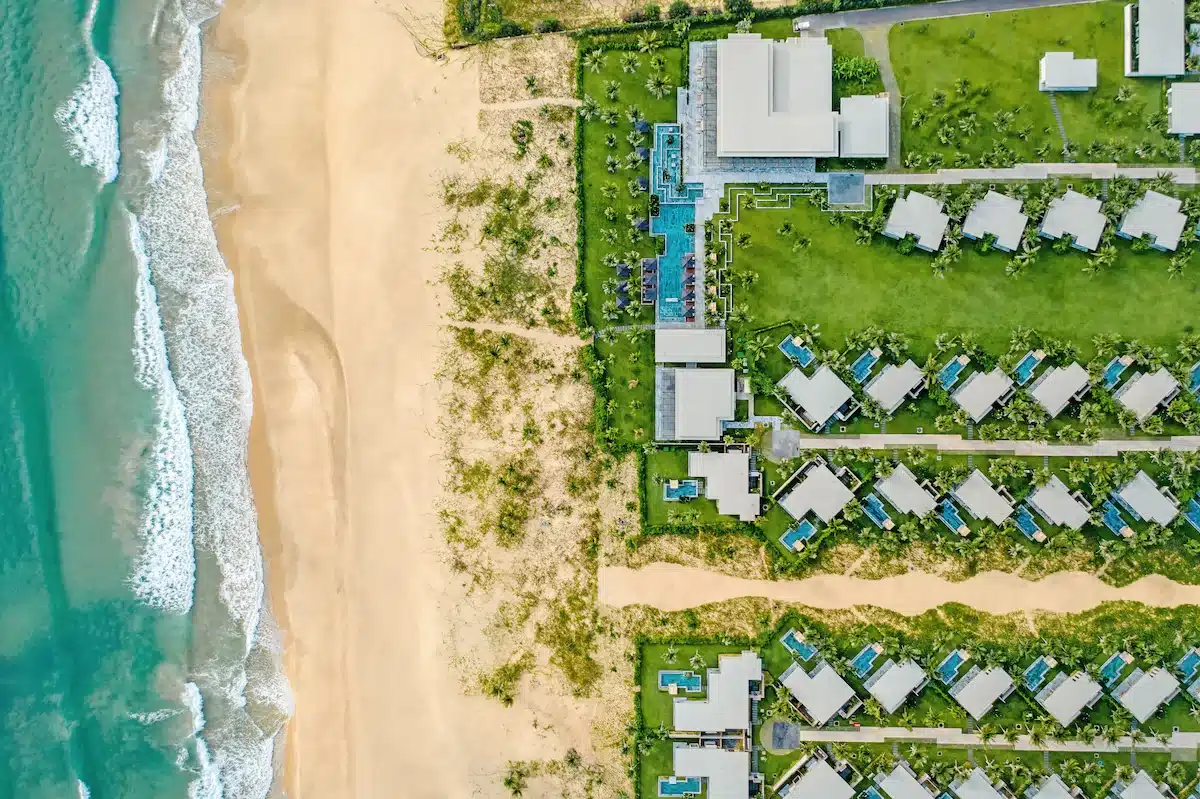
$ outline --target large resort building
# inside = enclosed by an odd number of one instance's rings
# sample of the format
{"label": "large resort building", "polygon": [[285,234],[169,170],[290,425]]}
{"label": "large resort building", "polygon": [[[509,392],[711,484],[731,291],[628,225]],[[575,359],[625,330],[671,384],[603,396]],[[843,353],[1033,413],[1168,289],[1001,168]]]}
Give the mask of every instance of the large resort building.
{"label": "large resort building", "polygon": [[1184,11],[1184,0],[1140,0],[1125,6],[1125,74],[1129,77],[1173,77],[1183,75],[1185,71],[1185,45],[1186,41]]}

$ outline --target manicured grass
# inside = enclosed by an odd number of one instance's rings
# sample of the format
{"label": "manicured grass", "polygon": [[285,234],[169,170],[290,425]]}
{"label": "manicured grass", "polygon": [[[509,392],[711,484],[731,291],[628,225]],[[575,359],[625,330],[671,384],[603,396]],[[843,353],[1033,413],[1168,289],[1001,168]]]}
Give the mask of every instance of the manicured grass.
{"label": "manicured grass", "polygon": [[[1174,347],[1182,333],[1193,330],[1196,304],[1200,299],[1200,273],[1194,270],[1172,280],[1168,275],[1166,254],[1133,252],[1125,242],[1118,245],[1119,259],[1114,267],[1091,276],[1081,272],[1087,258],[1081,253],[1058,254],[1044,246],[1037,262],[1016,278],[1004,274],[1009,255],[997,252],[980,254],[970,241],[964,241],[962,258],[942,279],[932,275],[928,253],[900,254],[892,241],[877,235],[871,244],[856,245],[854,229],[847,223],[834,226],[829,215],[800,200],[790,209],[741,209],[734,231],[751,235],[751,247],[732,251],[735,270],[747,263],[759,278],[735,297],[747,306],[754,327],[792,320],[820,325],[826,346],[870,325],[909,335],[914,353],[922,359],[933,352],[933,340],[940,334],[973,333],[983,348],[998,355],[1006,351],[1013,329],[1024,326],[1076,344],[1086,359],[1093,353],[1092,337],[1108,333],[1154,345]],[[785,221],[811,240],[811,245],[793,254],[792,241],[776,232]]]}
{"label": "manicured grass", "polygon": [[[1078,146],[1081,156],[1094,141],[1106,146],[1108,158],[1095,149],[1090,160],[1174,162],[1179,146],[1148,126],[1148,117],[1164,107],[1163,81],[1152,79],[1127,80],[1123,74],[1123,2],[1099,3],[967,16],[901,24],[892,28],[889,38],[890,56],[904,100],[903,153],[940,153],[948,166],[957,151],[968,154],[974,167],[997,140],[1011,148],[1018,161],[1062,161],[1062,145],[1047,94],[1038,91],[1039,62],[1046,51],[1073,51],[1078,58],[1098,58],[1098,88],[1080,95],[1057,94],[1068,138]],[[956,129],[961,118],[975,112],[978,130],[969,134],[958,130],[953,144],[940,144],[936,134],[945,119]],[[1007,130],[1001,133],[992,123],[995,113],[1017,111]],[[948,98],[943,109],[931,107],[931,96],[940,89]],[[916,128],[911,124],[914,111],[928,111],[928,121]],[[1144,159],[1133,152],[1135,144],[1151,145]],[[954,87],[960,77],[969,81],[965,96]],[[1122,87],[1129,96],[1118,103],[1115,98]],[[1015,131],[1027,126],[1028,136],[1022,140]]]}
{"label": "manicured grass", "polygon": [[611,416],[610,422],[615,429],[618,442],[636,445],[652,440],[654,436],[654,387],[653,338],[650,332],[623,331],[612,334],[612,338],[602,337],[597,344],[597,350],[601,358],[605,359],[605,391],[596,398],[596,402],[608,402]]}

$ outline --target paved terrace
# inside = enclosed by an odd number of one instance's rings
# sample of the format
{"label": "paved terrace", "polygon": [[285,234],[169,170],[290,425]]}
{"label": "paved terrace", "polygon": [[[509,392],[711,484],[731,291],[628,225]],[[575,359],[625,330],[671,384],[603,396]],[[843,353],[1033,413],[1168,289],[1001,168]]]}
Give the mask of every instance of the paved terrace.
{"label": "paved terrace", "polygon": [[913,21],[985,13],[1001,12],[1089,3],[1096,0],[949,0],[945,2],[908,6],[872,9],[804,16],[795,19],[810,24],[811,30],[818,31],[835,28],[860,28],[895,24]]}
{"label": "paved terrace", "polygon": [[992,440],[964,439],[961,435],[941,434],[867,434],[856,436],[818,436],[806,435],[794,430],[778,430],[772,434],[771,455],[773,459],[796,458],[804,451],[846,449],[904,449],[912,447],[931,448],[941,452],[960,453],[999,454],[1042,457],[1112,457],[1124,452],[1149,452],[1162,450],[1191,451],[1200,450],[1200,436],[1177,436],[1161,439],[1104,440],[1088,444],[1064,444],[1019,440]]}

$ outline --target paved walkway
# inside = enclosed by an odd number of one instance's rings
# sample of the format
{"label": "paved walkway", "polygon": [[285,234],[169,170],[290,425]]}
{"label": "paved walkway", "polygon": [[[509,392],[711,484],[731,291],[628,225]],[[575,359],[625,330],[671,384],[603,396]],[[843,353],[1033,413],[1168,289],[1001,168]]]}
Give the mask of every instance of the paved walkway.
{"label": "paved walkway", "polygon": [[1055,177],[1077,177],[1101,180],[1109,180],[1119,175],[1137,180],[1153,179],[1164,173],[1170,174],[1176,183],[1192,185],[1197,183],[1197,171],[1190,167],[1167,166],[1125,167],[1110,163],[1027,163],[1001,169],[940,169],[933,173],[866,173],[864,182],[869,185],[875,184],[910,185],[959,184],[966,182],[999,180],[1024,181],[1044,180]]}
{"label": "paved walkway", "polygon": [[866,434],[858,436],[820,436],[806,435],[793,430],[781,430],[772,435],[771,454],[772,459],[794,458],[806,450],[857,449],[904,449],[912,447],[929,448],[951,453],[994,453],[1041,457],[1112,457],[1124,452],[1147,452],[1163,450],[1190,451],[1200,450],[1200,436],[1177,436],[1165,439],[1104,440],[1089,444],[1060,444],[1033,441],[1005,440],[986,441],[945,434]]}
{"label": "paved walkway", "polygon": [[845,27],[860,28],[884,25],[888,26],[911,21],[977,14],[1090,3],[1096,0],[949,0],[945,2],[804,16],[797,20],[809,22],[812,30],[822,30]]}
{"label": "paved walkway", "polygon": [[889,96],[889,153],[887,163],[888,170],[893,171],[901,169],[901,156],[900,147],[902,131],[902,96],[890,60],[888,41],[890,25],[882,25],[863,29],[865,54],[879,63],[881,80]]}

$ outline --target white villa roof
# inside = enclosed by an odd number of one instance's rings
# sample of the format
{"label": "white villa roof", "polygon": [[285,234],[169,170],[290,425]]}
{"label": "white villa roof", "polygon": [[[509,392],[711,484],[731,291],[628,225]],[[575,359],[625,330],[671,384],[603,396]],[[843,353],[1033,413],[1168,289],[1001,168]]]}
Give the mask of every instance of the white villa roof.
{"label": "white villa roof", "polygon": [[1137,373],[1116,391],[1115,397],[1122,405],[1134,414],[1139,422],[1144,421],[1156,411],[1158,407],[1178,390],[1178,382],[1165,367],[1160,367],[1155,373]]}
{"label": "white villa roof", "polygon": [[1181,203],[1179,199],[1162,194],[1152,190],[1147,191],[1126,214],[1119,229],[1120,233],[1131,238],[1139,238],[1144,234],[1150,234],[1158,248],[1172,251],[1176,249],[1187,220],[1185,215],[1180,211]]}
{"label": "white villa roof", "polygon": [[889,364],[865,386],[865,392],[888,413],[894,412],[904,401],[907,395],[923,383],[924,376],[920,368],[910,359],[900,366]]}
{"label": "white villa roof", "polygon": [[920,666],[909,658],[897,664],[889,658],[880,668],[872,680],[867,690],[889,714],[894,713],[928,677]]}
{"label": "white villa roof", "polygon": [[779,504],[794,518],[800,520],[811,510],[823,521],[827,523],[833,520],[852,499],[853,494],[825,464],[816,464],[810,468],[798,484],[779,500]]}
{"label": "white villa roof", "polygon": [[970,774],[967,779],[953,789],[959,799],[1006,799],[994,786],[983,770],[977,766]]}
{"label": "white villa roof", "polygon": [[989,372],[974,372],[952,395],[956,403],[962,407],[975,422],[979,422],[992,410],[994,406],[1012,387],[1012,379],[998,367]]}
{"label": "white villa roof", "polygon": [[855,792],[824,758],[810,758],[809,763],[803,774],[788,792],[788,796],[800,799],[851,799]]}
{"label": "white villa roof", "polygon": [[1138,62],[1138,68],[1135,74],[1151,76],[1173,76],[1185,74],[1185,39],[1184,0],[1138,0],[1137,5],[1137,18],[1136,47]]}
{"label": "white villa roof", "polygon": [[735,413],[734,369],[724,368],[682,368],[674,370],[675,380],[675,439],[680,440],[716,440],[722,436],[722,421],[733,420]]}
{"label": "white villa roof", "polygon": [[1050,774],[1039,787],[1037,791],[1030,799],[1077,799],[1067,786],[1057,774]]}
{"label": "white villa roof", "polygon": [[718,513],[737,517],[742,521],[755,521],[761,509],[761,497],[749,490],[750,457],[748,452],[688,452],[688,476],[705,479],[705,496],[716,501]]}
{"label": "white villa roof", "polygon": [[909,234],[916,236],[918,247],[933,252],[940,248],[949,220],[949,216],[942,212],[943,203],[927,195],[917,192],[911,191],[905,196],[896,200],[892,208],[884,231],[885,235],[898,239],[902,239]]}
{"label": "white villa roof", "polygon": [[1061,681],[1056,681],[1056,686],[1043,697],[1040,692],[1037,697],[1040,704],[1064,727],[1069,726],[1079,715],[1102,691],[1101,685],[1084,672],[1077,671]]}
{"label": "white villa roof", "polygon": [[998,667],[987,669],[972,670],[954,686],[954,697],[965,710],[976,720],[982,719],[1000,698],[1012,688],[1013,681],[1006,671]]}
{"label": "white villa roof", "polygon": [[1040,377],[1030,389],[1030,394],[1047,412],[1052,418],[1056,417],[1069,403],[1073,397],[1089,383],[1087,370],[1075,361],[1065,367],[1052,366]]}
{"label": "white villa roof", "polygon": [[793,368],[779,383],[796,404],[819,426],[824,425],[845,402],[853,397],[853,392],[828,365],[821,365],[810,379],[799,368]]}
{"label": "white villa roof", "polygon": [[975,469],[965,481],[952,491],[953,496],[960,501],[966,510],[974,517],[981,520],[986,519],[999,525],[1013,513],[1013,504],[997,491],[990,480],[979,469]]}
{"label": "white villa roof", "polygon": [[823,659],[813,670],[811,675],[805,672],[798,663],[793,663],[781,676],[780,681],[804,708],[817,727],[823,725],[833,717],[850,700],[855,697],[854,689]]}
{"label": "white villa roof", "polygon": [[1042,222],[1041,232],[1051,238],[1058,239],[1065,235],[1073,235],[1076,245],[1092,252],[1097,248],[1100,238],[1107,223],[1107,219],[1101,211],[1102,201],[1069,189],[1063,197],[1052,200]]}
{"label": "white villa roof", "polygon": [[1003,250],[1014,251],[1020,246],[1021,238],[1029,217],[1021,213],[1022,200],[989,190],[983,199],[977,202],[967,216],[963,225],[963,234],[971,238],[980,239],[989,234],[995,236],[997,246]]}
{"label": "white villa roof", "polygon": [[1167,795],[1158,790],[1155,780],[1145,771],[1141,769],[1119,794],[1120,799],[1167,799]]}
{"label": "white villa roof", "polygon": [[706,363],[711,364],[724,363],[726,359],[726,332],[724,328],[673,328],[673,329],[655,329],[655,363]]}
{"label": "white villa roof", "polygon": [[707,778],[707,796],[711,799],[744,799],[748,794],[750,771],[750,751],[739,751],[710,746],[700,747],[677,743],[673,749],[673,769],[676,776]]}
{"label": "white villa roof", "polygon": [[1088,508],[1079,502],[1057,475],[1053,475],[1046,484],[1035,489],[1028,497],[1028,502],[1053,524],[1068,527],[1074,530],[1081,529],[1088,521],[1090,516]]}
{"label": "white villa roof", "polygon": [[1173,83],[1168,89],[1168,107],[1169,133],[1176,135],[1195,135],[1200,134],[1200,84],[1194,83]]}
{"label": "white villa roof", "polygon": [[922,487],[908,467],[902,463],[897,464],[890,475],[876,482],[875,487],[878,492],[899,511],[920,516],[930,513],[936,508],[936,500]]}
{"label": "white villa roof", "polygon": [[1076,59],[1073,52],[1047,52],[1040,61],[1040,70],[1039,89],[1043,91],[1065,90],[1069,91],[1095,88],[1097,84],[1097,59]]}
{"label": "white villa roof", "polygon": [[842,98],[840,104],[840,155],[844,158],[887,158],[889,153],[889,99],[887,94],[874,95],[861,95]]}
{"label": "white villa roof", "polygon": [[[717,668],[708,670],[707,676],[708,688],[707,697],[702,700],[694,700],[676,696],[673,703],[673,729],[686,732],[723,732],[727,730],[749,730],[751,725],[749,681],[762,681],[762,663],[757,653],[747,650],[739,654],[723,654],[719,656]],[[684,774],[681,776],[701,776],[694,774]]]}
{"label": "white villa roof", "polygon": [[1135,677],[1129,677],[1134,680],[1125,691],[1117,697],[1121,705],[1127,710],[1141,723],[1147,722],[1158,710],[1166,702],[1178,691],[1179,684],[1176,678],[1167,670],[1156,667]]}
{"label": "white villa roof", "polygon": [[877,782],[890,799],[932,799],[932,794],[922,786],[909,770],[902,765],[897,765],[887,776]]}
{"label": "white villa roof", "polygon": [[730,34],[717,43],[717,156],[829,157],[838,156],[838,114],[832,110],[832,47],[823,36],[809,36],[778,41],[762,38],[759,33]]}
{"label": "white villa roof", "polygon": [[1153,521],[1163,526],[1170,524],[1178,513],[1178,505],[1162,493],[1157,483],[1143,471],[1139,471],[1130,482],[1120,489],[1119,496],[1126,503],[1144,520]]}

